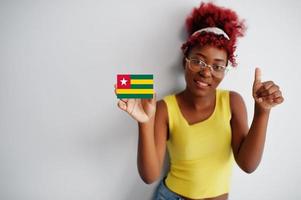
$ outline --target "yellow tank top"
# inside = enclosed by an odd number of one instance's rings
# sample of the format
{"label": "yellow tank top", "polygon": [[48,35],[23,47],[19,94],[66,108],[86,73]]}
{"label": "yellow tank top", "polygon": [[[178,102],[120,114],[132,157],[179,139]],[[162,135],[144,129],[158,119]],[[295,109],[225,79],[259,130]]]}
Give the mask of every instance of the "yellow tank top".
{"label": "yellow tank top", "polygon": [[231,128],[230,124],[231,114],[230,106],[229,91],[216,89],[216,101],[215,108],[210,117],[203,121],[190,125],[183,116],[178,105],[175,95],[170,95],[163,98],[167,106],[169,122],[169,138],[167,142],[167,147],[170,158],[170,168],[165,183],[169,189],[183,196],[194,199],[214,197],[229,192],[231,179],[233,160],[234,162],[231,144]]}

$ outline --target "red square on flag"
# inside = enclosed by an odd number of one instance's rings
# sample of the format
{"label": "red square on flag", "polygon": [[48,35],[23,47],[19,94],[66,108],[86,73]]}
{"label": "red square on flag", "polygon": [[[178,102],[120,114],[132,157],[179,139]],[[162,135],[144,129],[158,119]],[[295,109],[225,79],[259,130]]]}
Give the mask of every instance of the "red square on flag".
{"label": "red square on flag", "polygon": [[130,75],[128,74],[118,74],[117,77],[117,88],[120,89],[129,89],[131,88],[130,79]]}

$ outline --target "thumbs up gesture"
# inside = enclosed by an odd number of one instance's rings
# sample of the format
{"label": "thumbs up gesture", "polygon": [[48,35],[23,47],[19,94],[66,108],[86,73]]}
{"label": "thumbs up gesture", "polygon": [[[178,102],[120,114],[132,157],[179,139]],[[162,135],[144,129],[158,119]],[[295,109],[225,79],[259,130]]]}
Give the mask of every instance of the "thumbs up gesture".
{"label": "thumbs up gesture", "polygon": [[255,77],[253,85],[253,97],[255,101],[255,102],[259,107],[260,108],[264,110],[269,110],[273,107],[277,105],[283,103],[284,99],[280,90],[279,86],[272,81],[261,82],[261,70],[258,68],[255,69]]}

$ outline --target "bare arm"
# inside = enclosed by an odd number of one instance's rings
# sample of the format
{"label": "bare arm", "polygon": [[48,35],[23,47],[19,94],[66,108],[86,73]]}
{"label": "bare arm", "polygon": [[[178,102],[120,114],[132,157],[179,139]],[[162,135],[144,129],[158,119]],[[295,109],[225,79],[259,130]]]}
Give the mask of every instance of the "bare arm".
{"label": "bare arm", "polygon": [[139,132],[137,159],[138,170],[140,175],[144,182],[149,184],[157,180],[160,176],[166,150],[166,142],[168,129],[167,122],[167,111],[165,103],[162,100],[157,103],[157,107],[155,116],[151,118],[151,120],[147,122],[143,123],[138,122]]}
{"label": "bare arm", "polygon": [[248,128],[247,121],[247,115],[246,108],[244,102],[242,98],[238,93],[230,92],[232,117],[231,121],[232,135],[232,147],[235,159],[240,168],[246,172],[249,173],[253,172],[258,166],[261,160],[264,148],[266,133],[270,111],[272,107],[283,102],[283,98],[278,86],[271,81],[261,83],[260,75],[260,71],[256,69],[255,79],[253,87],[253,96],[255,101],[254,110],[254,114],[252,123],[250,129]]}
{"label": "bare arm", "polygon": [[[168,117],[166,104],[163,100],[156,102],[156,94],[153,99],[120,99],[118,102],[118,107],[122,110],[126,112],[134,119],[138,122],[138,133],[139,131],[138,139],[137,162],[138,171],[140,176],[144,182],[148,184],[152,183],[157,180],[160,176],[165,154],[166,150],[166,143],[168,132]],[[116,93],[116,84],[115,86],[115,95]]]}
{"label": "bare arm", "polygon": [[267,127],[269,115],[270,111],[261,112],[255,104],[255,110],[253,120],[250,129],[248,128],[247,121],[247,114],[245,106],[243,100],[239,94],[232,92],[231,97],[232,117],[231,121],[232,135],[232,146],[235,159],[240,168],[244,171],[248,173],[252,172],[256,169],[259,164],[261,160],[264,148]]}

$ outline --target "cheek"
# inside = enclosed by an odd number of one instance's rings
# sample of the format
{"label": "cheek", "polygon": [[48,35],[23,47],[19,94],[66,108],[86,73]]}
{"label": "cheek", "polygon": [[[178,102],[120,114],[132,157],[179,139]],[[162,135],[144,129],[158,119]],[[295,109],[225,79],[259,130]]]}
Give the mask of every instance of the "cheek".
{"label": "cheek", "polygon": [[212,82],[212,86],[216,88],[221,82],[223,80],[223,76],[222,78],[214,78]]}
{"label": "cheek", "polygon": [[185,69],[184,73],[185,79],[187,84],[189,84],[192,80],[193,75],[186,69]]}

